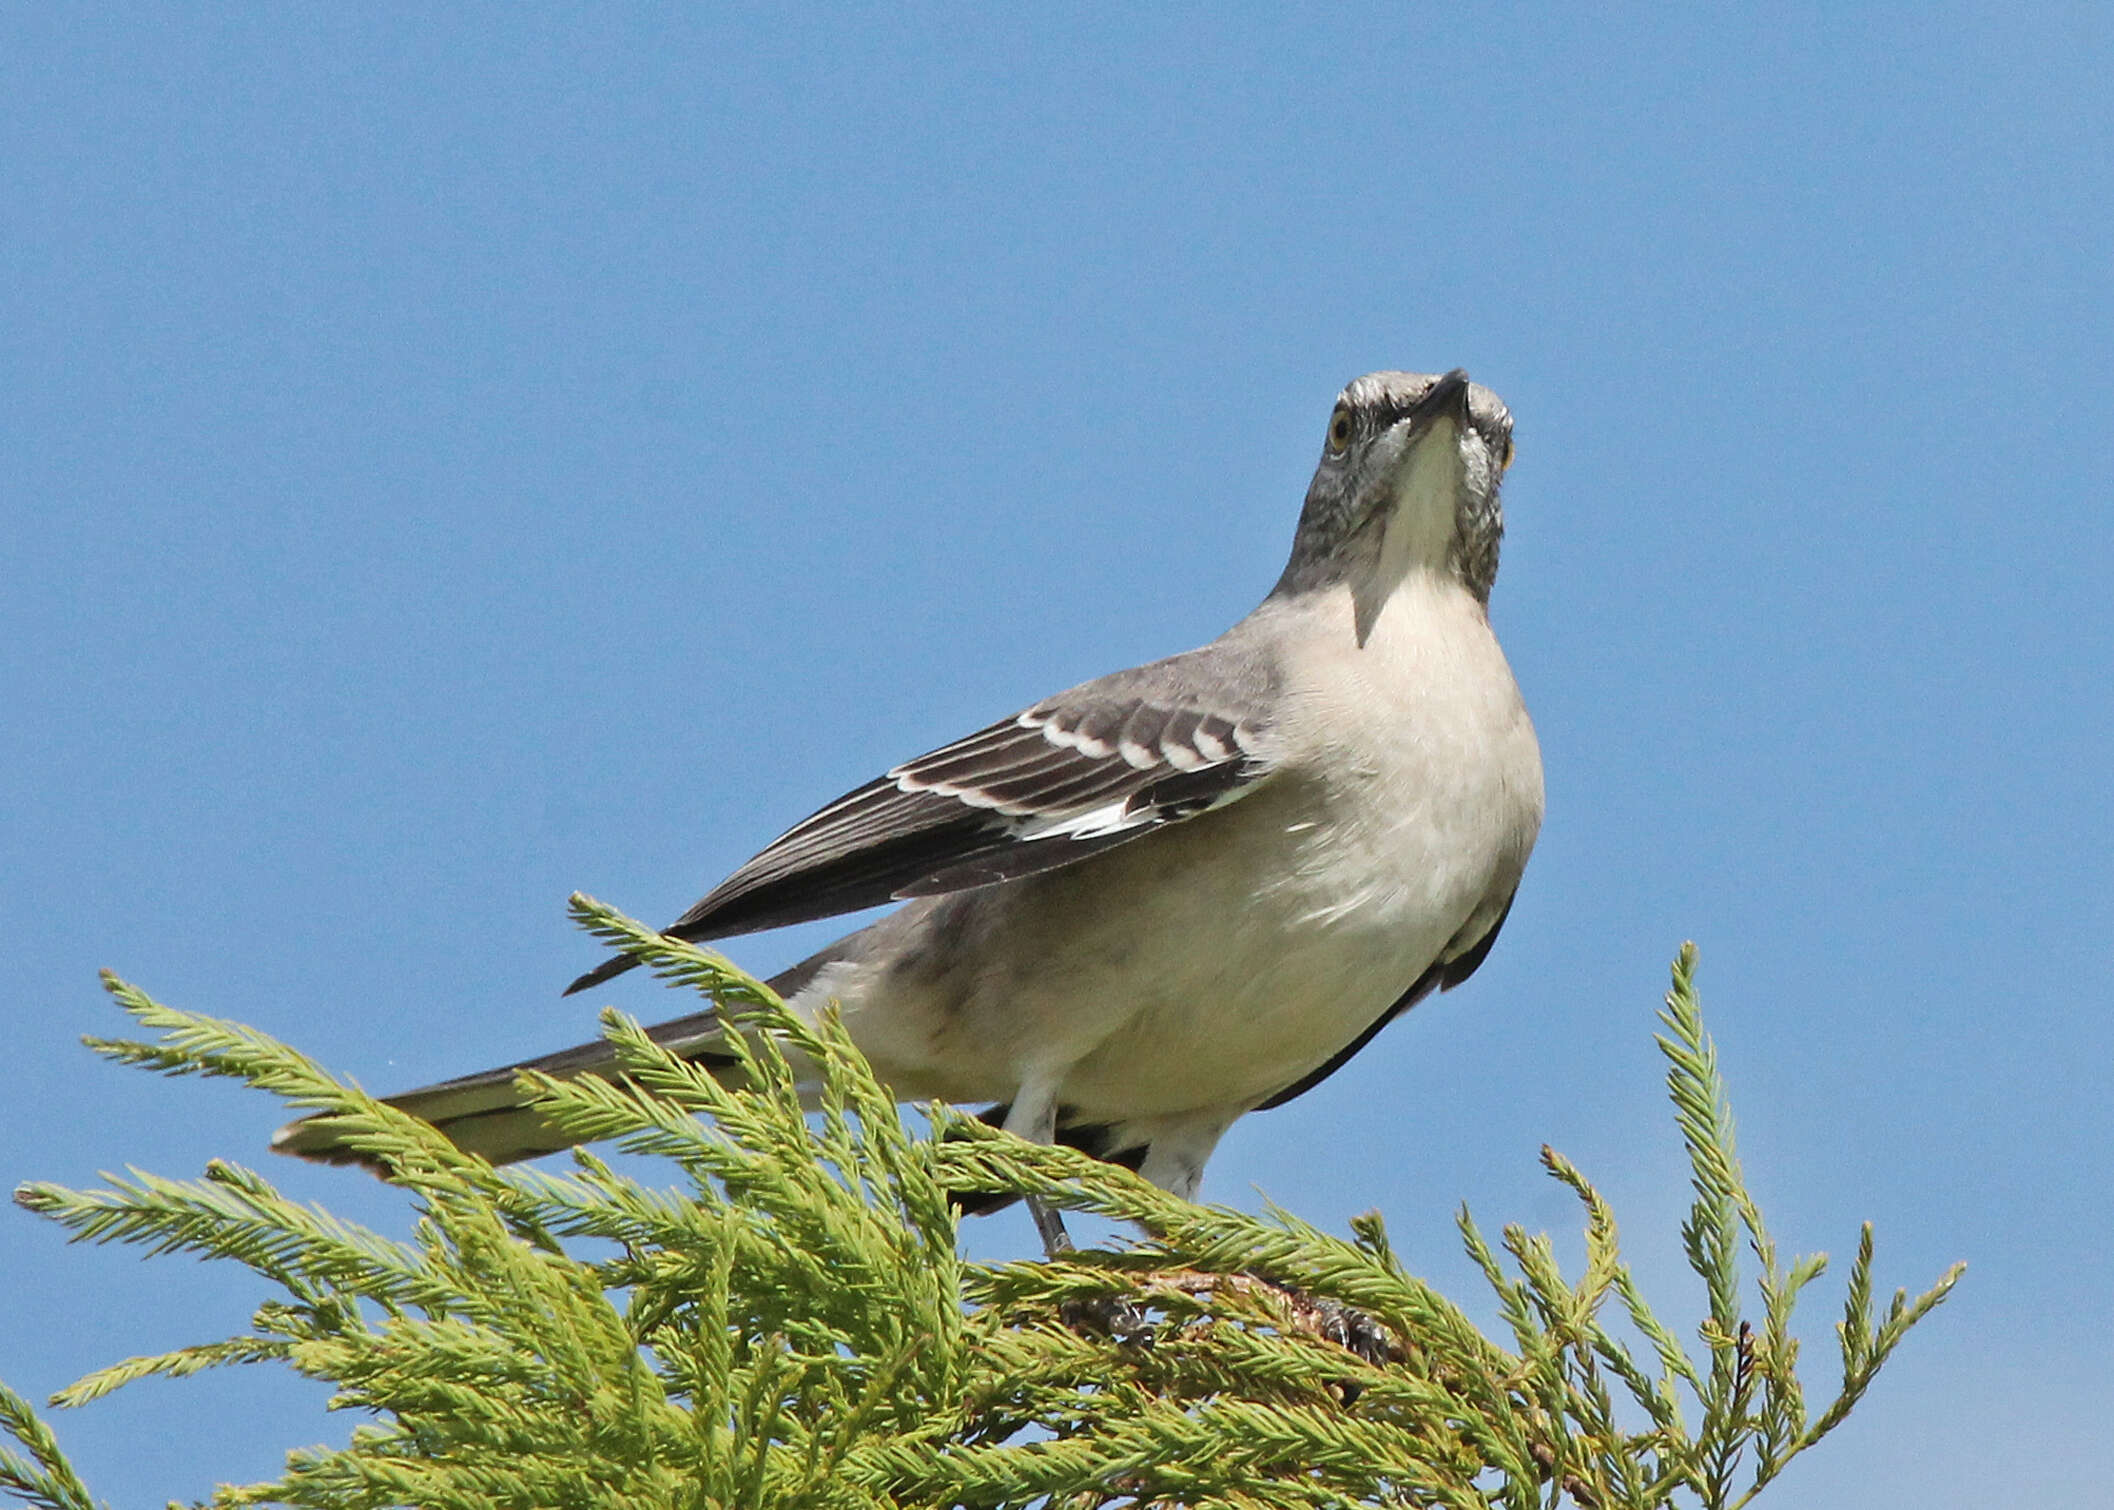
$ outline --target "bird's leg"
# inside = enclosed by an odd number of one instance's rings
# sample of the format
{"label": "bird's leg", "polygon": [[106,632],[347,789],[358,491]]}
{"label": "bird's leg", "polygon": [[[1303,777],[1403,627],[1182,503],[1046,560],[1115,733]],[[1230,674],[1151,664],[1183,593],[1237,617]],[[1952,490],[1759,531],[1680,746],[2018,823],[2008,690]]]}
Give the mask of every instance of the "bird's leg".
{"label": "bird's leg", "polygon": [[[1056,1085],[1054,1081],[1044,1084],[1024,1083],[1014,1098],[1003,1124],[1005,1131],[1034,1143],[1048,1145],[1055,1143],[1059,1108]],[[1059,1212],[1038,1195],[1030,1194],[1024,1198],[1044,1246],[1046,1259],[1075,1251]]]}
{"label": "bird's leg", "polygon": [[1025,1200],[1044,1246],[1046,1257],[1052,1259],[1076,1251],[1063,1222],[1061,1212],[1036,1195],[1028,1195]]}
{"label": "bird's leg", "polygon": [[[1132,1303],[1119,1297],[1103,1297],[1095,1300],[1069,1303],[1062,1308],[1063,1320],[1074,1329],[1126,1340],[1150,1333],[1147,1319]],[[1047,1145],[1055,1143],[1058,1114],[1056,1083],[1022,1085],[1003,1124],[1006,1131],[1030,1141]],[[1061,1213],[1039,1195],[1029,1194],[1024,1198],[1042,1241],[1047,1259],[1054,1260],[1076,1251],[1063,1222]]]}

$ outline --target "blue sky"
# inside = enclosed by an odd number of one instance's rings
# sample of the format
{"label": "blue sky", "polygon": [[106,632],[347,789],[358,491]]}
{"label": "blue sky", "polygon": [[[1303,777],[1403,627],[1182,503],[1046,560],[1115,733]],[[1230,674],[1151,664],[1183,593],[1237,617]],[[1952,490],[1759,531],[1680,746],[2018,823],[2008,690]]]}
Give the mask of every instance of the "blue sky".
{"label": "blue sky", "polygon": [[[2114,421],[2114,25],[2099,7],[1784,7],[1617,13],[1459,5],[1415,10],[1092,9],[1020,19],[961,9],[844,17],[505,8],[12,9],[0,24],[0,683],[0,874],[15,935],[0,964],[15,1070],[0,1109],[0,1181],[257,1159],[278,1112],[260,1096],[105,1067],[76,1041],[119,1026],[93,975],[109,965],[173,1003],[257,1024],[385,1091],[575,1041],[593,1008],[556,990],[597,956],[560,910],[575,887],[663,921],[788,823],[877,770],[1066,684],[1211,638],[1275,579],[1336,388],[1365,369],[1465,367],[1513,406],[1520,439],[1494,614],[1545,746],[1550,818],[1504,939],[1473,983],[1394,1026],[1325,1090],[1234,1128],[1205,1194],[1252,1207],[1263,1193],[1328,1227],[1379,1206],[1414,1266],[1474,1300],[1451,1214],[1574,1228],[1534,1151],[1553,1142],[1603,1185],[1649,1292],[1686,1320],[1702,1306],[1676,1255],[1684,1176],[1649,1036],[1668,958],[1693,936],[1754,1182],[1786,1247],[1850,1254],[1860,1218],[1877,1222],[1882,1283],[1921,1286],[1964,1257],[1969,1279],[1781,1496],[1807,1506],[2105,1502],[2110,1144],[2109,489]],[[0,1377],[37,1396],[114,1357],[227,1334],[259,1297],[240,1272],[62,1246],[56,1228],[0,1215]],[[98,1491],[121,1503],[203,1494],[349,1429],[305,1382],[255,1371],[131,1390],[56,1423]],[[400,1226],[401,1203],[373,1181],[270,1161],[271,1176],[353,1218]],[[774,969],[827,935],[815,928],[738,942],[743,964]],[[1010,1216],[964,1230],[973,1253],[1027,1252],[1033,1236]],[[1840,1272],[1816,1294],[1807,1358],[1824,1377]],[[665,1001],[630,985],[604,995],[651,1017]]]}

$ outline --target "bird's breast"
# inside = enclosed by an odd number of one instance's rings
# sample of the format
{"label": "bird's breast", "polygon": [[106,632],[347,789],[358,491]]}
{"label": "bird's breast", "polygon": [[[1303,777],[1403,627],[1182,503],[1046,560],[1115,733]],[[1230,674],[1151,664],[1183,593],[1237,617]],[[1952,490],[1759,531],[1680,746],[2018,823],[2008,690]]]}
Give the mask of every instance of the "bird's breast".
{"label": "bird's breast", "polygon": [[[1299,861],[1281,878],[1284,888],[1319,907],[1386,933],[1421,920],[1439,921],[1496,893],[1500,902],[1516,884],[1541,823],[1544,795],[1538,742],[1514,679],[1480,604],[1456,585],[1432,574],[1413,574],[1395,593],[1362,644],[1345,632],[1294,635],[1285,732],[1320,813]],[[1331,616],[1325,603],[1314,610],[1325,617],[1349,618],[1347,603]]]}

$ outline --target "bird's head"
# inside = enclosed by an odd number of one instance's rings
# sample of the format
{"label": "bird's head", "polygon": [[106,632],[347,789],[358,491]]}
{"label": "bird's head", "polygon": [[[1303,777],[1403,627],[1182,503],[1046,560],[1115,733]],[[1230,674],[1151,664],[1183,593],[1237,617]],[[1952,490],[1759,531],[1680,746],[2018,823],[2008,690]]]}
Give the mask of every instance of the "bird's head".
{"label": "bird's head", "polygon": [[1511,414],[1499,397],[1457,369],[1444,375],[1377,371],[1347,384],[1332,411],[1319,464],[1308,490],[1292,554],[1277,592],[1300,592],[1350,580],[1361,595],[1388,593],[1412,569],[1448,572],[1485,604],[1496,576],[1503,525],[1499,489],[1513,452]]}

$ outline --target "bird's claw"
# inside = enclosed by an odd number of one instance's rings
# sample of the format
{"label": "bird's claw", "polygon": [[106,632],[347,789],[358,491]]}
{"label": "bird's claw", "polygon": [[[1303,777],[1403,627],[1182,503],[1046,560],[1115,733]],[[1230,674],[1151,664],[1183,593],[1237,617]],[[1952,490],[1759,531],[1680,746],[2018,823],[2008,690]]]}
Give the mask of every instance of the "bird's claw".
{"label": "bird's claw", "polygon": [[1128,1299],[1117,1295],[1106,1295],[1094,1298],[1064,1302],[1060,1309],[1060,1317],[1067,1327],[1082,1334],[1104,1336],[1119,1343],[1137,1343],[1151,1340],[1152,1325],[1145,1311]]}
{"label": "bird's claw", "polygon": [[1294,1286],[1261,1276],[1253,1276],[1257,1281],[1282,1295],[1290,1303],[1295,1321],[1301,1329],[1336,1344],[1376,1368],[1402,1360],[1402,1350],[1389,1329],[1364,1312],[1340,1302],[1314,1297]]}

